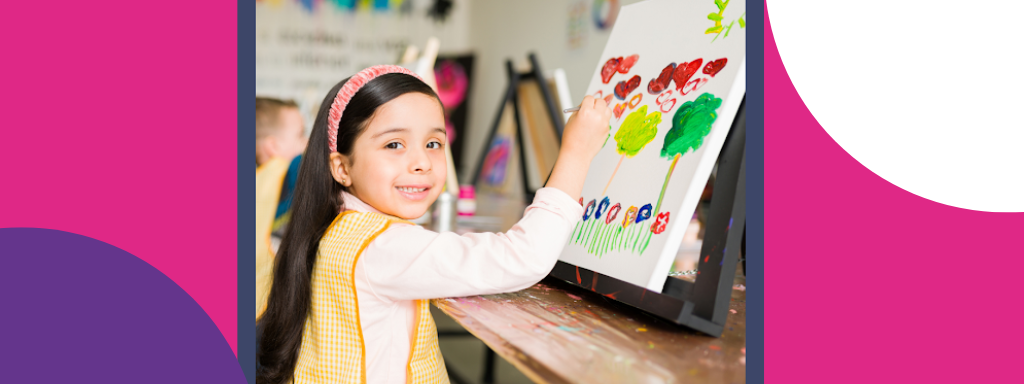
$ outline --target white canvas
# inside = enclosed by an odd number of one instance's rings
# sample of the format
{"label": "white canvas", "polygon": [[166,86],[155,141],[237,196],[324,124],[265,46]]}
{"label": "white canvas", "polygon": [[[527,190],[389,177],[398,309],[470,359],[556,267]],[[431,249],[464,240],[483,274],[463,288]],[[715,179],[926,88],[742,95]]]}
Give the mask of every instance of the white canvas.
{"label": "white canvas", "polygon": [[[622,8],[586,94],[604,98],[612,94],[610,106],[620,109],[612,116],[610,137],[592,164],[584,186],[582,205],[595,201],[589,218],[578,222],[559,260],[659,292],[662,288],[683,236],[726,138],[745,91],[745,3],[737,0],[726,2],[711,0],[649,0]],[[663,81],[649,87],[670,63],[677,63],[676,70],[666,70],[672,79],[662,91],[655,93]],[[637,223],[635,218],[626,219],[631,206],[638,210],[650,203],[650,218]],[[615,69],[610,78],[601,74],[611,58],[624,58],[607,66]],[[640,76],[639,86],[625,94],[633,76]],[[666,141],[675,124],[676,130],[671,137],[680,139]],[[629,68],[630,55],[639,55]],[[660,123],[654,124],[656,114],[660,112]],[[621,81],[619,96],[613,95]],[[606,196],[609,204],[599,207]],[[651,225],[659,222],[652,233]],[[676,162],[674,153],[681,153]]]}

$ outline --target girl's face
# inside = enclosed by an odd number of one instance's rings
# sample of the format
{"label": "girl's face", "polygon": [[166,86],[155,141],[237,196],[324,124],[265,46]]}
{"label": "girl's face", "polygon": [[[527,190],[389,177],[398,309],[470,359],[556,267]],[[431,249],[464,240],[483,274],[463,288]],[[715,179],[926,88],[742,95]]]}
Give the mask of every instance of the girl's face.
{"label": "girl's face", "polygon": [[423,215],[440,194],[446,178],[446,160],[444,147],[447,143],[444,116],[439,102],[430,96],[415,92],[402,95],[379,107],[366,128],[355,141],[351,155],[339,157],[341,161],[334,164],[335,176],[356,197],[384,213],[406,219],[414,219]]}

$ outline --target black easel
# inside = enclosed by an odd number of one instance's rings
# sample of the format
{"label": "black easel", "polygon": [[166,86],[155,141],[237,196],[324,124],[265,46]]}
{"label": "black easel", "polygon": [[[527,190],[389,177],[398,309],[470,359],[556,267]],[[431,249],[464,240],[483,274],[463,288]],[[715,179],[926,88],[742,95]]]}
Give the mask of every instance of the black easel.
{"label": "black easel", "polygon": [[471,184],[475,186],[487,155],[499,128],[506,105],[511,101],[515,120],[516,141],[519,151],[519,159],[524,196],[526,202],[531,202],[536,191],[530,188],[527,171],[525,144],[523,137],[523,126],[521,121],[518,96],[519,96],[518,88],[521,80],[535,80],[538,84],[545,102],[552,124],[555,129],[556,137],[560,142],[564,125],[564,118],[561,111],[557,110],[554,97],[544,77],[535,54],[531,53],[528,55],[531,65],[531,70],[524,73],[516,73],[511,60],[505,61],[509,80],[509,84],[504,97],[501,101],[491,130],[485,143],[486,147],[480,156],[472,178]]}
{"label": "black easel", "polygon": [[745,97],[740,106],[718,160],[718,165],[705,234],[700,255],[709,256],[708,261],[698,263],[698,274],[695,283],[675,278],[668,278],[661,293],[650,291],[642,287],[560,261],[556,265],[549,276],[604,295],[616,293],[613,299],[670,321],[716,337],[721,336],[728,313],[733,280],[744,243],[745,229]]}

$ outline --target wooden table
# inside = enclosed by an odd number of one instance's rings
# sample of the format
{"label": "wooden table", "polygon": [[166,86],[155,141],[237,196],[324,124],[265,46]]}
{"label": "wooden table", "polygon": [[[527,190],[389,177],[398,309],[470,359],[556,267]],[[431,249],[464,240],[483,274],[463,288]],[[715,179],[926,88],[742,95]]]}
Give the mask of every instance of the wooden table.
{"label": "wooden table", "polygon": [[[532,380],[539,383],[745,383],[745,293],[743,271],[737,270],[725,331],[720,338],[711,337],[670,323],[616,301],[550,277],[523,291],[505,294],[434,300],[436,306]],[[505,231],[520,218],[525,207],[521,197],[477,193],[478,215],[498,220],[489,228],[461,228],[460,231]]]}
{"label": "wooden table", "polygon": [[505,294],[434,300],[435,305],[534,381],[540,383],[743,383],[745,378],[745,280],[739,272],[736,279],[725,330],[721,338],[710,337],[675,325],[599,295],[551,278],[520,292]]}

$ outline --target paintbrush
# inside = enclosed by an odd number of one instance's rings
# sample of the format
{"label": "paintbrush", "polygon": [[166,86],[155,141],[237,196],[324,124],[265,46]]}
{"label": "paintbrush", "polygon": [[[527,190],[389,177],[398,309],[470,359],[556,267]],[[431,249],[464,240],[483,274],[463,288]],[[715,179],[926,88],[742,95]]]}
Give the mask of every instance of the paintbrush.
{"label": "paintbrush", "polygon": [[576,112],[580,110],[580,106],[575,107],[569,108],[563,110],[563,113],[569,113]]}

